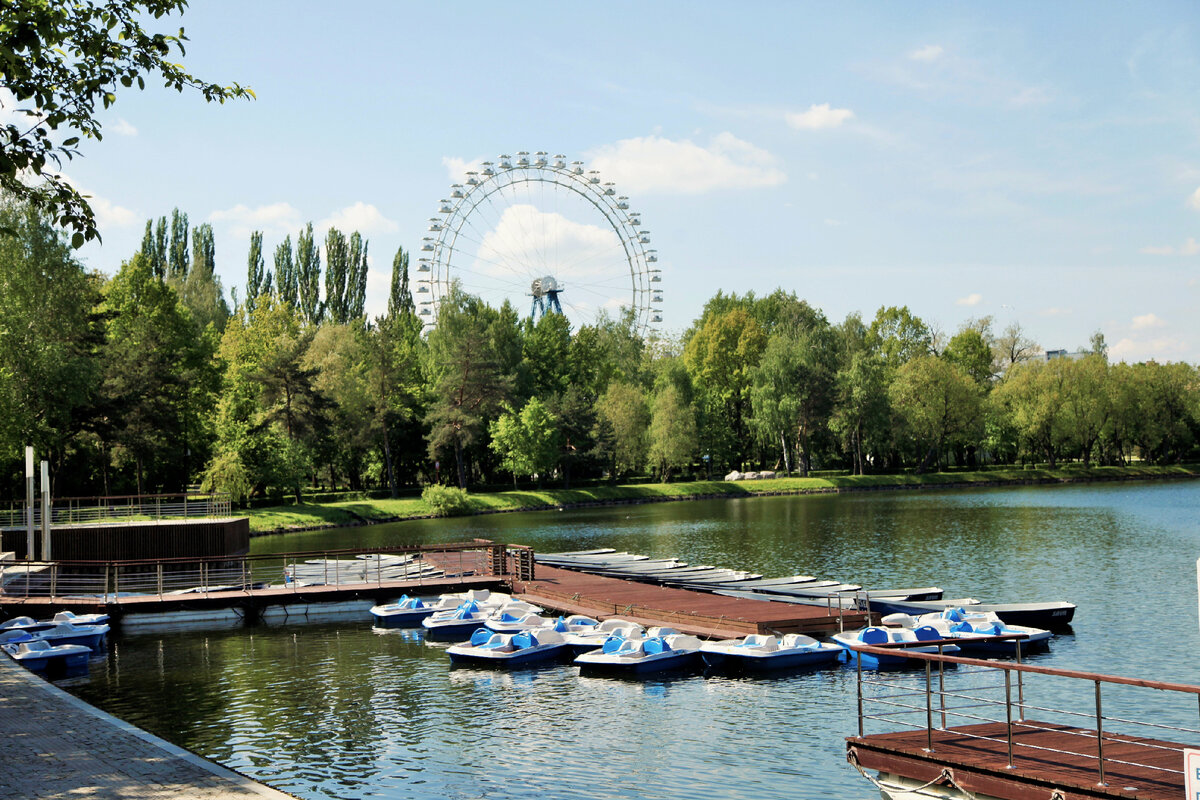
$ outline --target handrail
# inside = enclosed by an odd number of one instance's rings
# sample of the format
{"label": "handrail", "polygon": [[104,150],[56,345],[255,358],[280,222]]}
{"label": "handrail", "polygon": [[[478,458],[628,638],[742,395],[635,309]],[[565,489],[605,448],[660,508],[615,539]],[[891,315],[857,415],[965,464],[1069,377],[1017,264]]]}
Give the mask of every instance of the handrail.
{"label": "handrail", "polygon": [[[904,656],[909,658],[1030,673],[1132,686],[1169,691],[1174,691],[1200,695],[1200,686],[1154,681],[1073,670],[1065,670],[1021,663],[1009,663],[931,653],[915,652],[903,652]],[[892,656],[896,656],[896,649],[872,645],[856,645],[853,649],[865,652]],[[914,645],[937,645],[938,641],[915,642]],[[954,640],[938,640],[943,644],[954,643]]]}

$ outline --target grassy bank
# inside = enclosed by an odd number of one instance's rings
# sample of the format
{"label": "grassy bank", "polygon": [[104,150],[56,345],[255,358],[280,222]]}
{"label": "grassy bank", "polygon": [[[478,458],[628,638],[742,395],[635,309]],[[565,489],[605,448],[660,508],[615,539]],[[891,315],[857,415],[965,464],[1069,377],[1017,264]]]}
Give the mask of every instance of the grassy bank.
{"label": "grassy bank", "polygon": [[[470,495],[470,513],[532,510],[627,501],[648,501],[683,500],[701,497],[741,497],[770,494],[834,492],[877,489],[1097,481],[1200,477],[1200,466],[1085,467],[1074,465],[1064,469],[991,469],[983,471],[945,473],[791,478],[740,482],[706,481],[676,483],[604,486],[568,490],[556,489],[496,492]],[[434,511],[420,498],[376,499],[269,507],[249,510],[251,532],[257,534],[364,524],[430,516]]]}

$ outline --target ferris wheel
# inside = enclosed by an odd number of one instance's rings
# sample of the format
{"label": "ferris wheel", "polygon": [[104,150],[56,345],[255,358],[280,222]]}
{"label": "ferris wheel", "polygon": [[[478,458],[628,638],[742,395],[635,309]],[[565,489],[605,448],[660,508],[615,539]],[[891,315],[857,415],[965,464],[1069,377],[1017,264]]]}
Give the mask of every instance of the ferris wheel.
{"label": "ferris wheel", "polygon": [[629,200],[594,170],[586,171],[582,162],[567,163],[564,156],[521,151],[515,159],[503,154],[496,162],[484,161],[478,170],[466,172],[463,183],[452,185],[449,198],[441,201],[438,216],[430,219],[429,234],[423,239],[418,265],[417,300],[420,315],[427,328],[436,324],[438,308],[455,285],[497,307],[506,300],[535,319],[549,313],[563,313],[576,328],[605,316],[618,318],[628,310],[639,333],[661,322],[662,280],[655,249],[649,249],[649,232],[642,228],[641,214],[629,211]]}

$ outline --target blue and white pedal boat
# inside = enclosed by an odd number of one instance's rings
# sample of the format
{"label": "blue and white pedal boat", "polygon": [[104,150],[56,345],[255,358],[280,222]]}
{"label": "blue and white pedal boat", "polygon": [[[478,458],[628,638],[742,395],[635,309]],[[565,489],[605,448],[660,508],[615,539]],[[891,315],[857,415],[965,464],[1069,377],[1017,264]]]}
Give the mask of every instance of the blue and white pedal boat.
{"label": "blue and white pedal boat", "polygon": [[410,597],[404,594],[396,602],[373,606],[370,610],[376,627],[385,628],[398,628],[419,626],[422,620],[439,610],[435,603],[428,603],[418,597]]}
{"label": "blue and white pedal boat", "polygon": [[954,644],[919,644],[923,642],[935,642],[943,639],[942,634],[931,626],[921,626],[915,629],[899,627],[884,627],[873,626],[858,630],[837,633],[831,637],[834,643],[844,649],[850,662],[854,664],[860,661],[863,668],[889,670],[920,666],[920,660],[906,658],[901,655],[883,655],[860,651],[861,646],[904,645],[903,649],[913,652],[934,653],[951,654],[959,652],[959,647]]}
{"label": "blue and white pedal boat", "polygon": [[479,628],[472,635],[469,641],[450,646],[447,650],[452,662],[499,667],[513,667],[549,661],[570,654],[570,648],[562,634],[549,628],[511,633],[498,633],[485,628]]}
{"label": "blue and white pedal boat", "polygon": [[480,604],[474,601],[467,601],[453,609],[436,612],[422,620],[421,624],[426,630],[427,639],[438,641],[461,641],[475,630],[484,626],[490,617],[506,615],[522,615],[542,611],[539,607],[520,601],[511,601],[507,604],[498,608]]}
{"label": "blue and white pedal boat", "polygon": [[683,634],[670,634],[637,639],[610,637],[601,648],[577,656],[574,661],[583,671],[606,672],[612,674],[642,675],[648,673],[690,668],[699,664],[701,643],[697,637]]}
{"label": "blue and white pedal boat", "polygon": [[17,636],[9,637],[8,641],[0,645],[1,649],[19,664],[34,672],[56,675],[62,674],[73,675],[87,673],[88,661],[92,654],[91,649],[83,645],[67,644],[53,645],[46,641],[25,632]]}
{"label": "blue and white pedal boat", "polygon": [[[1022,653],[1046,649],[1053,634],[1048,630],[1006,623],[993,612],[980,613],[959,607],[945,610],[939,613],[922,615],[916,618],[902,614],[890,614],[881,621],[886,625],[898,625],[914,629],[927,625],[939,631],[944,638],[954,640],[964,652],[997,655],[1015,655],[1019,644]],[[1021,636],[1021,639],[996,639],[1000,636]]]}
{"label": "blue and white pedal boat", "polygon": [[614,617],[590,626],[577,619],[574,630],[569,630],[565,637],[576,653],[580,654],[601,648],[610,638],[631,639],[645,638],[645,630],[640,624],[620,618]]}
{"label": "blue and white pedal boat", "polygon": [[793,633],[779,637],[771,635],[753,634],[743,638],[704,642],[701,647],[701,655],[706,665],[734,671],[759,672],[786,669],[809,668],[832,665],[840,660],[843,649],[835,644],[823,643],[806,635]]}

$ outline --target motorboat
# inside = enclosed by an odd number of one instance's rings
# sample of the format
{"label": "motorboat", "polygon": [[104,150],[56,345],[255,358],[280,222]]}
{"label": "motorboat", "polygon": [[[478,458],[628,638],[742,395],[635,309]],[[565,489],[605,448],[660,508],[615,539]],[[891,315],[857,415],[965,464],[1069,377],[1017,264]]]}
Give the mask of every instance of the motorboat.
{"label": "motorboat", "polygon": [[74,644],[64,644],[54,645],[45,640],[23,632],[20,636],[11,638],[0,646],[3,650],[19,664],[34,672],[53,674],[81,674],[87,671],[89,658],[93,652],[87,646]]}
{"label": "motorboat", "polygon": [[571,651],[562,634],[549,628],[508,633],[495,632],[486,628],[478,628],[467,642],[450,646],[447,650],[452,662],[503,667],[511,667],[552,660]]}
{"label": "motorboat", "polygon": [[421,598],[403,595],[396,602],[373,606],[370,610],[376,627],[387,628],[415,627],[419,625],[422,620],[440,610],[436,604],[424,602]]}
{"label": "motorboat", "polygon": [[827,666],[836,663],[840,660],[843,649],[836,644],[824,643],[804,634],[789,633],[782,636],[752,634],[740,639],[729,639],[702,643],[701,655],[706,665],[737,671],[758,672],[791,668]]}
{"label": "motorboat", "polygon": [[696,637],[684,634],[672,634],[664,636],[653,636],[645,638],[630,638],[610,637],[601,648],[577,656],[574,661],[582,670],[606,672],[617,674],[637,674],[682,669],[696,665],[700,660],[701,641]]}
{"label": "motorboat", "polygon": [[899,655],[888,655],[864,652],[860,648],[865,645],[875,647],[891,645],[910,651],[929,653],[954,654],[960,650],[956,644],[933,644],[943,640],[942,634],[932,626],[924,625],[916,628],[870,626],[859,630],[840,632],[832,636],[833,642],[844,649],[851,663],[860,662],[863,668],[874,669],[901,669],[918,665],[920,661]]}

